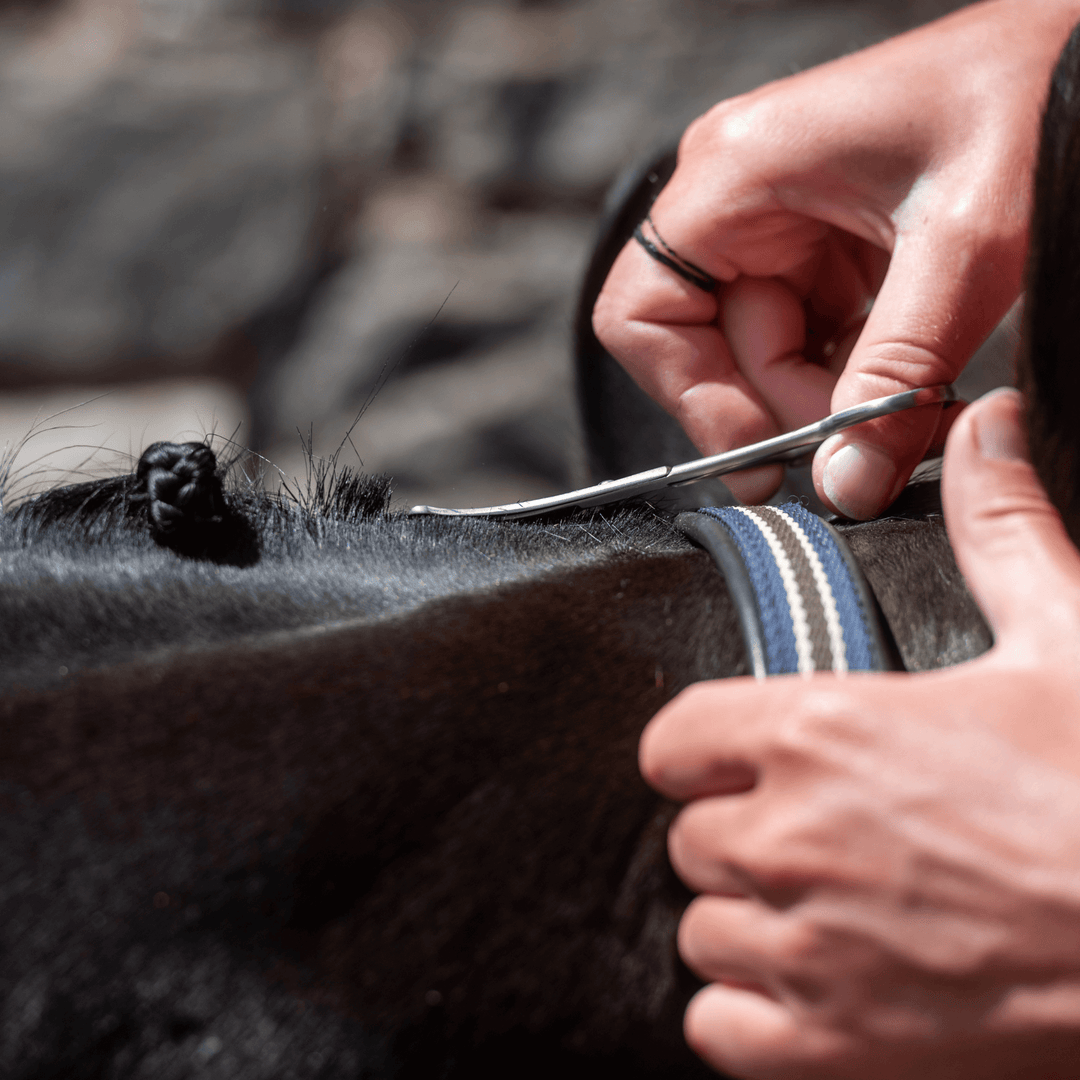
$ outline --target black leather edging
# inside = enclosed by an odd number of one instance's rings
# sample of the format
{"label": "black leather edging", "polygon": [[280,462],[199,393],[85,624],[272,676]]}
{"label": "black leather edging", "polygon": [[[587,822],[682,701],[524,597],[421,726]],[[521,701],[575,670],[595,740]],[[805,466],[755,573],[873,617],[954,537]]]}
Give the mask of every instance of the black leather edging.
{"label": "black leather edging", "polygon": [[766,643],[755,593],[743,559],[729,531],[716,519],[695,511],[678,514],[674,522],[677,528],[708,551],[723,575],[739,621],[751,671],[755,678],[764,679],[768,674]]}

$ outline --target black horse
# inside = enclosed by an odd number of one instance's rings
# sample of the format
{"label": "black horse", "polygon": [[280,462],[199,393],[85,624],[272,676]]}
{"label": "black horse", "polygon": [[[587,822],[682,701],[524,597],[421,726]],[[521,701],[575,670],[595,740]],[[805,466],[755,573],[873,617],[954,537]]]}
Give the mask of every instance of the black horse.
{"label": "black horse", "polygon": [[[457,1077],[494,1067],[520,1076],[705,1074],[680,1040],[681,1011],[697,984],[675,957],[674,930],[687,895],[666,864],[665,833],[675,808],[648,790],[636,772],[636,741],[645,722],[688,683],[747,672],[731,599],[711,561],[647,505],[524,523],[407,517],[387,511],[388,484],[341,470],[296,502],[224,483],[210,452],[191,445],[150,448],[135,474],[51,491],[0,518],[0,1010],[0,1074],[14,1077]],[[1077,521],[1071,347],[1080,336],[1070,290],[1080,277],[1079,39],[1074,35],[1057,71],[1044,124],[1023,378],[1034,411],[1032,451],[1057,503]],[[989,633],[958,575],[932,493],[920,489],[879,522],[841,526],[874,591],[899,656],[910,671],[964,661],[989,647]],[[579,349],[594,462],[613,469],[646,445],[659,455],[679,436],[653,413],[630,451],[609,402],[632,391],[590,371],[603,360],[586,334]],[[618,248],[618,214],[604,250]],[[627,202],[648,197],[648,175]]]}

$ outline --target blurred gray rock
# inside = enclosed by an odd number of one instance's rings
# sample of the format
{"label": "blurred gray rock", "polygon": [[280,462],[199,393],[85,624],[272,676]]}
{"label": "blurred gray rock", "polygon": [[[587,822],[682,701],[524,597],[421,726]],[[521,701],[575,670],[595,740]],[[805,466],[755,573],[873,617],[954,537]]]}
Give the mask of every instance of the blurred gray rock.
{"label": "blurred gray rock", "polygon": [[0,388],[206,375],[227,379],[249,396],[254,425],[239,435],[292,473],[302,467],[298,429],[323,453],[334,452],[361,411],[351,436],[366,465],[398,474],[401,497],[508,496],[539,493],[578,480],[567,334],[576,290],[604,190],[623,167],[675,138],[689,120],[720,99],[868,44],[963,5],[953,0],[468,0],[453,5],[426,0],[60,0],[12,9],[0,19]]}
{"label": "blurred gray rock", "polygon": [[62,376],[84,380],[94,367],[129,367],[145,361],[175,370],[204,355],[224,332],[278,295],[298,272],[313,227],[326,112],[310,56],[253,31],[248,20],[229,16],[227,5],[206,3],[129,5],[94,1],[62,10],[53,23],[18,49],[9,44],[0,81],[0,360],[7,376],[26,382]]}

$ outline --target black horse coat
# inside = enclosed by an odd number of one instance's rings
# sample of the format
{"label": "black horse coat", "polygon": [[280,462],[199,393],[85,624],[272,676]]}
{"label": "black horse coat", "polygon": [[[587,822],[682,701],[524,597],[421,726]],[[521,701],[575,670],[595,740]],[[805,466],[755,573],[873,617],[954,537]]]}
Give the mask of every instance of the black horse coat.
{"label": "black horse coat", "polygon": [[[636,774],[636,739],[655,710],[690,682],[745,673],[746,660],[723,581],[709,559],[647,508],[527,524],[403,517],[383,511],[384,485],[345,476],[316,508],[233,492],[210,557],[181,556],[152,535],[134,477],[59,490],[23,507],[0,526],[3,669],[0,842],[6,886],[0,893],[1,989],[10,1013],[4,1075],[187,1075],[197,1063],[231,1076],[338,1075],[475,1071],[479,1061],[525,1054],[522,1070],[593,1068],[597,1057],[648,1071],[693,1068],[679,1037],[680,1013],[696,984],[674,955],[674,929],[687,896],[665,862],[665,832],[673,811]],[[938,518],[873,523],[848,530],[911,669],[950,663],[985,649],[989,637],[957,574]]]}
{"label": "black horse coat", "polygon": [[[225,490],[203,529],[181,536],[157,528],[143,480],[135,475],[51,492],[0,519],[0,1071],[5,1077],[451,1077],[497,1067],[523,1076],[619,1070],[620,1075],[704,1073],[680,1042],[680,1014],[696,983],[675,957],[674,930],[687,896],[666,864],[665,832],[675,808],[648,790],[636,772],[636,741],[649,716],[691,681],[745,674],[746,662],[725,584],[707,557],[647,507],[525,523],[408,518],[385,511],[385,484],[345,474],[301,506],[244,490]],[[1080,49],[1073,39],[1056,74],[1044,127],[1023,381],[1033,404],[1033,453],[1052,494],[1075,525],[1074,359],[1080,332],[1072,301],[1080,276],[1076,102]],[[963,661],[989,646],[989,633],[958,575],[939,514],[914,507],[845,531],[910,671]],[[593,459],[617,463],[631,453],[615,422],[592,438]],[[586,416],[603,414],[584,379]],[[674,437],[660,424],[655,445]]]}

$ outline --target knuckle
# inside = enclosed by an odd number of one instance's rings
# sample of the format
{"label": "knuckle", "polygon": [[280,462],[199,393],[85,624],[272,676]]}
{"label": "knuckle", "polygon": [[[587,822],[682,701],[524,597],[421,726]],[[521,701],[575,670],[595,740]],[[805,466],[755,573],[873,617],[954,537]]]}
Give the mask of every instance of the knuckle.
{"label": "knuckle", "polygon": [[[916,327],[914,334],[874,343],[859,361],[860,377],[874,384],[874,393],[879,393],[878,382],[895,384],[899,380],[907,389],[951,381],[955,376],[955,367],[933,343],[937,328],[929,323],[923,328]],[[910,418],[898,413],[888,419],[896,423],[905,422],[910,425],[915,417],[913,412]],[[925,329],[927,340],[918,339]],[[922,423],[921,416],[916,419]]]}
{"label": "knuckle", "polygon": [[[1027,209],[1022,200],[1012,199],[1003,194],[992,180],[973,186],[968,178],[963,184],[951,184],[940,198],[936,200],[933,210],[934,224],[940,238],[946,241],[957,259],[969,261],[976,259],[988,248],[998,249],[1013,256],[1017,262],[1022,261],[1027,235]],[[998,265],[995,269],[1000,276],[1000,269]]]}
{"label": "knuckle", "polygon": [[600,292],[595,303],[592,314],[592,325],[594,333],[601,343],[606,344],[606,339],[620,323],[621,317],[620,305],[614,299],[609,289],[605,286]]}
{"label": "knuckle", "polygon": [[711,114],[714,110],[710,111],[694,119],[685,129],[680,139],[678,157],[682,159],[689,155],[693,155],[698,149],[702,142],[707,139],[706,131],[708,127]]}
{"label": "knuckle", "polygon": [[978,246],[977,231],[982,229],[983,209],[968,187],[951,190],[943,197],[938,200],[934,210],[935,225],[941,235],[947,237],[950,243],[958,247],[957,254],[962,256],[969,253]]}
{"label": "knuckle", "polygon": [[835,688],[815,688],[809,690],[797,709],[789,715],[777,726],[773,748],[774,759],[803,766],[818,761],[834,747],[840,745],[867,745],[871,735],[871,723],[865,712],[846,690]]}
{"label": "knuckle", "polygon": [[1034,467],[1025,462],[1014,465],[1014,472],[1019,474],[1020,484],[1001,483],[999,487],[987,493],[972,510],[972,517],[981,524],[996,527],[992,537],[999,554],[1011,554],[1015,551],[1030,551],[1037,536],[1049,527],[1056,528],[1060,518],[1058,511],[1050,504],[1038,483]]}
{"label": "knuckle", "polygon": [[693,846],[694,822],[688,820],[688,814],[694,808],[692,803],[681,811],[668,829],[667,842],[669,858],[674,868],[681,874],[689,861],[690,853]]}
{"label": "knuckle", "polygon": [[715,901],[706,895],[693,900],[681,917],[676,936],[676,945],[679,956],[688,967],[704,979],[714,977],[730,964],[733,958],[740,951],[723,919],[718,920],[714,909]]}
{"label": "knuckle", "polygon": [[796,823],[776,815],[765,824],[747,830],[732,847],[730,863],[741,869],[759,896],[768,897],[773,906],[783,907],[797,899],[815,875],[808,868],[801,865],[803,853],[799,850],[803,843]]}
{"label": "knuckle", "polygon": [[617,357],[624,354],[633,352],[643,336],[643,329],[633,316],[633,312],[625,297],[617,294],[605,286],[599,295],[593,310],[592,321],[593,330],[598,340],[607,350]]}
{"label": "knuckle", "polygon": [[776,119],[773,108],[767,96],[756,94],[737,97],[720,102],[690,124],[686,130],[680,143],[680,159],[703,153],[723,152],[737,154],[742,149],[752,148],[760,142],[764,133],[769,132],[775,127]]}
{"label": "knuckle", "polygon": [[777,934],[772,949],[773,961],[781,972],[787,974],[795,973],[804,974],[816,969],[826,947],[815,925],[808,919],[795,919],[786,924],[782,931]]}
{"label": "knuckle", "polygon": [[701,728],[703,733],[713,731],[717,721],[723,718],[725,707],[724,685],[713,682],[699,682],[685,688],[678,695],[665,709],[665,714]]}
{"label": "knuckle", "polygon": [[769,897],[781,906],[797,896],[816,875],[817,864],[812,838],[808,838],[801,811],[787,812],[783,810],[761,813],[731,814],[728,807],[717,813],[717,800],[703,800],[684,807],[669,834],[669,853],[671,864],[682,879],[696,891],[719,892],[733,888]]}
{"label": "knuckle", "polygon": [[668,839],[669,851],[673,864],[685,866],[704,860],[720,861],[725,855],[724,830],[717,828],[715,805],[712,800],[701,800],[687,805],[681,810],[669,830]]}
{"label": "knuckle", "polygon": [[788,895],[793,897],[819,876],[816,839],[818,830],[817,814],[813,806],[807,807],[803,799],[797,798],[785,804],[766,807],[737,821],[727,829],[723,840],[725,861],[747,876],[758,892],[769,895],[779,903]]}
{"label": "knuckle", "polygon": [[692,966],[701,962],[705,954],[707,943],[711,941],[708,902],[706,897],[697,897],[689,903],[680,920],[677,932],[677,947],[679,954],[687,964]]}
{"label": "knuckle", "polygon": [[717,689],[723,685],[715,682],[697,682],[683,689],[675,700],[687,713],[696,713],[703,712],[709,714],[719,713],[719,707],[717,703]]}

